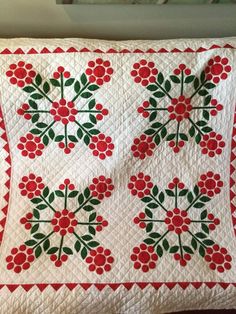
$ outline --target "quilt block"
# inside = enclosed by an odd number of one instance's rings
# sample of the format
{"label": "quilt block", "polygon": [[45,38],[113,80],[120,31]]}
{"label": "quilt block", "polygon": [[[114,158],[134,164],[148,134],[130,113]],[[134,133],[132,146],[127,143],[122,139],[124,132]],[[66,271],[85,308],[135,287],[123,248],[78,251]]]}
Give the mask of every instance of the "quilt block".
{"label": "quilt block", "polygon": [[13,39],[0,41],[0,156],[1,160],[0,191],[0,311],[31,313],[161,313],[200,308],[235,308],[236,270],[235,163],[236,39],[225,39],[116,42],[77,39],[51,40]]}

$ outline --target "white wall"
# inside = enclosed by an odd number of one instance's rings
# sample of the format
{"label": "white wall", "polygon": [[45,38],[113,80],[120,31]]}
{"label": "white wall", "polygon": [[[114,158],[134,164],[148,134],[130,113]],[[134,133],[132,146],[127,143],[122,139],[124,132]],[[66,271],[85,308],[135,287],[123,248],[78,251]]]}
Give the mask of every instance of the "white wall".
{"label": "white wall", "polygon": [[236,5],[171,5],[167,6],[147,5],[62,5],[56,5],[56,0],[0,0],[0,37],[82,37],[114,39],[156,39],[180,37],[213,37],[236,36]]}

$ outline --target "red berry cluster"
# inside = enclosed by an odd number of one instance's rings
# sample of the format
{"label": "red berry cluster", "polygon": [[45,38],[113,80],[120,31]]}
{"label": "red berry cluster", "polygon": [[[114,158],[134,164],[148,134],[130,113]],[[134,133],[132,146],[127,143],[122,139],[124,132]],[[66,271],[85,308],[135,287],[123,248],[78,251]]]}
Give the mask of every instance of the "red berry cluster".
{"label": "red berry cluster", "polygon": [[227,270],[231,269],[231,265],[230,263],[232,260],[231,256],[228,253],[227,249],[223,247],[221,249],[218,244],[214,244],[212,248],[210,247],[209,246],[206,250],[205,261],[209,263],[209,265],[210,269],[215,270],[216,270],[221,273],[222,273],[226,270]]}
{"label": "red berry cluster", "polygon": [[137,83],[141,83],[142,86],[146,86],[151,83],[154,83],[156,80],[156,75],[158,74],[158,70],[155,67],[155,66],[154,62],[149,62],[145,60],[140,60],[140,61],[136,63],[133,65],[133,69],[131,72],[131,76],[134,77],[134,81]]}
{"label": "red berry cluster", "polygon": [[223,105],[218,103],[216,99],[212,99],[211,102],[211,106],[214,106],[215,108],[211,110],[210,109],[210,113],[212,116],[216,116],[218,112],[223,110]]}
{"label": "red berry cluster", "polygon": [[95,271],[98,275],[102,275],[104,272],[105,271],[107,272],[111,270],[111,265],[114,261],[114,259],[111,255],[111,251],[108,249],[104,249],[103,247],[99,246],[98,248],[89,252],[89,256],[85,259],[86,263],[90,264],[89,266],[89,270],[93,272]]}
{"label": "red berry cluster", "polygon": [[200,192],[209,196],[209,197],[213,197],[215,194],[219,194],[221,190],[221,187],[223,187],[223,181],[220,180],[220,175],[218,174],[214,174],[214,173],[210,171],[205,174],[203,174],[200,176],[200,180],[198,183],[199,189],[200,187]]}
{"label": "red berry cluster", "polygon": [[114,184],[113,186],[112,181],[110,178],[106,178],[106,177],[102,175],[97,178],[93,178],[92,183],[89,187],[90,190],[92,194],[92,196],[97,198],[100,200],[104,199],[104,197],[109,197],[111,196],[111,192],[114,188]]}
{"label": "red berry cluster", "polygon": [[156,263],[158,259],[158,255],[154,252],[154,247],[152,246],[148,246],[144,243],[141,243],[139,247],[134,247],[133,250],[133,255],[132,253],[130,257],[132,262],[133,260],[134,264],[134,268],[136,269],[140,269],[144,272],[148,272],[150,270],[148,269],[153,269],[156,267]]}
{"label": "red berry cluster", "polygon": [[151,156],[153,155],[153,151],[155,147],[155,143],[153,142],[153,138],[144,134],[143,134],[139,137],[141,138],[135,138],[131,147],[132,152],[134,157],[137,157],[141,159],[145,159],[146,156]]}
{"label": "red berry cluster", "polygon": [[61,267],[63,262],[66,262],[68,258],[68,255],[62,254],[60,257],[60,259],[56,254],[52,254],[50,257],[50,261],[51,259],[52,263],[53,261],[56,267]]}
{"label": "red berry cluster", "polygon": [[27,156],[32,159],[36,157],[37,156],[41,156],[42,154],[42,150],[43,150],[45,146],[44,145],[41,141],[41,137],[37,136],[32,135],[34,134],[28,133],[24,136],[20,137],[20,142],[17,146],[18,149],[22,151],[22,153],[21,151],[22,156]]}
{"label": "red berry cluster", "polygon": [[31,220],[33,218],[33,214],[31,213],[27,213],[25,216],[20,219],[20,223],[23,224],[26,230],[30,230],[32,226],[32,225],[33,224],[28,221]]}
{"label": "red berry cluster", "polygon": [[32,173],[27,177],[28,176],[23,176],[21,181],[18,186],[21,191],[21,195],[23,196],[27,196],[30,200],[31,199],[40,195],[41,195],[41,191],[43,190],[45,186],[43,182],[42,184],[42,177],[37,177]]}
{"label": "red berry cluster", "polygon": [[133,222],[136,224],[142,229],[146,228],[146,222],[142,221],[146,218],[146,214],[144,212],[140,212],[138,216],[133,219]]}
{"label": "red berry cluster", "polygon": [[96,220],[98,224],[96,227],[96,231],[98,232],[102,231],[104,227],[108,226],[108,221],[106,221],[103,217],[99,215],[99,216],[96,217]]}
{"label": "red berry cluster", "polygon": [[28,104],[24,103],[17,111],[18,114],[22,116],[27,120],[30,120],[32,116],[31,114],[26,112],[28,109],[29,111],[30,106]]}
{"label": "red berry cluster", "polygon": [[177,261],[179,261],[180,265],[184,267],[185,266],[187,265],[187,262],[191,260],[191,255],[187,253],[183,254],[182,258],[181,255],[179,253],[175,253],[174,255],[174,259]]}
{"label": "red berry cluster", "polygon": [[98,157],[103,160],[107,157],[110,156],[108,157],[112,156],[114,145],[110,136],[107,136],[106,138],[105,134],[101,133],[97,136],[92,136],[91,139],[91,143],[89,144],[89,148],[93,151],[93,155]]}
{"label": "red berry cluster", "polygon": [[228,58],[221,58],[220,56],[216,56],[208,61],[208,63],[205,69],[206,77],[207,80],[211,80],[215,83],[217,84],[222,78],[222,80],[226,80],[228,76],[228,73],[231,72],[231,66],[227,64],[229,62]]}
{"label": "red berry cluster", "polygon": [[173,188],[174,190],[176,186],[180,189],[184,189],[185,186],[184,183],[180,182],[179,178],[175,177],[172,182],[171,181],[168,185],[168,188],[172,190]]}
{"label": "red berry cluster", "polygon": [[210,230],[212,231],[215,230],[217,224],[218,225],[220,224],[220,220],[218,218],[214,218],[216,217],[211,213],[209,213],[207,217],[210,221],[211,221],[213,222],[208,225]]}
{"label": "red berry cluster", "polygon": [[53,73],[53,75],[54,79],[58,79],[62,76],[61,75],[65,78],[69,78],[71,76],[70,72],[66,71],[65,71],[64,67],[60,66],[57,68],[57,71]]}
{"label": "red berry cluster", "polygon": [[60,190],[65,190],[66,187],[68,187],[68,189],[72,191],[73,190],[75,189],[74,183],[73,185],[70,181],[70,179],[65,179],[64,182],[64,184],[60,184],[59,187]]}
{"label": "red berry cluster", "polygon": [[18,87],[22,88],[26,85],[30,84],[33,82],[33,78],[36,76],[36,72],[31,68],[33,68],[32,64],[26,63],[24,61],[20,61],[16,64],[11,64],[8,71],[6,73],[7,77],[11,78],[10,79],[10,83],[14,85],[17,84]]}
{"label": "red berry cluster", "polygon": [[211,132],[208,134],[203,135],[202,139],[199,144],[202,149],[202,154],[206,154],[210,157],[215,157],[215,155],[220,155],[222,152],[222,148],[225,147],[225,143],[222,139],[222,135],[218,134],[215,133],[215,132]]}
{"label": "red berry cluster", "polygon": [[151,178],[149,175],[145,175],[141,172],[136,176],[131,176],[130,181],[130,183],[128,183],[128,187],[131,191],[131,194],[135,196],[136,194],[139,198],[143,198],[145,195],[149,195],[151,192],[151,188],[153,187],[153,183],[151,182]]}
{"label": "red berry cluster", "polygon": [[138,107],[137,112],[138,110],[138,114],[139,112],[144,118],[148,118],[150,116],[150,112],[149,112],[144,109],[147,109],[150,105],[149,101],[144,101],[142,105],[143,106]]}
{"label": "red berry cluster", "polygon": [[108,115],[108,113],[109,113],[107,109],[103,108],[104,107],[100,104],[96,104],[95,108],[100,112],[96,114],[96,119],[100,121],[102,120],[104,116]]}
{"label": "red berry cluster", "polygon": [[72,149],[75,147],[75,143],[74,142],[70,142],[68,138],[67,143],[67,147],[63,141],[62,141],[58,143],[59,148],[63,149],[65,154],[70,154]]}
{"label": "red berry cluster", "polygon": [[188,218],[188,214],[187,211],[183,210],[182,211],[178,208],[175,208],[175,209],[171,211],[167,211],[165,220],[165,224],[167,224],[168,228],[169,231],[173,231],[178,235],[189,230],[189,226],[191,222],[192,221]]}
{"label": "red berry cluster", "polygon": [[180,75],[182,71],[183,73],[184,71],[184,74],[188,76],[189,75],[191,74],[191,70],[188,68],[187,67],[185,64],[181,64],[172,72],[176,75]]}

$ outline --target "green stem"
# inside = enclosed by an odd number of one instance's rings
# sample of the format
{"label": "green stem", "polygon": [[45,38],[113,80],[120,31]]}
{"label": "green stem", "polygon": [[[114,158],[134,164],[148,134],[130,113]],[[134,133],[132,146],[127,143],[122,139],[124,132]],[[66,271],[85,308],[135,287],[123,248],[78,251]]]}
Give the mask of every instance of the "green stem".
{"label": "green stem", "polygon": [[55,124],[55,121],[52,122],[52,123],[48,125],[44,131],[38,136],[41,137]]}
{"label": "green stem", "polygon": [[31,84],[42,94],[40,95],[43,95],[49,102],[53,103],[53,102],[40,88],[34,83]]}
{"label": "green stem", "polygon": [[64,239],[64,236],[61,237],[61,238],[59,250],[58,255],[58,260],[60,260],[61,256],[63,243]]}
{"label": "green stem", "polygon": [[44,222],[45,223],[51,223],[51,220],[27,220],[27,222],[38,223]]}
{"label": "green stem", "polygon": [[101,110],[78,110],[78,113],[101,113]]}
{"label": "green stem", "polygon": [[147,222],[163,222],[166,220],[157,220],[153,219],[155,220],[149,219],[140,219],[140,221]]}
{"label": "green stem", "polygon": [[200,91],[203,86],[207,81],[208,80],[204,80],[203,82],[196,90],[190,97],[191,100],[199,91]]}
{"label": "green stem", "polygon": [[188,118],[188,119],[197,131],[203,136],[204,134],[202,132],[194,122],[191,118]]}
{"label": "green stem", "polygon": [[181,240],[181,236],[182,235],[178,234],[179,245],[180,249],[181,257],[183,260],[183,250]]}
{"label": "green stem", "polygon": [[103,223],[97,223],[83,222],[78,222],[77,225],[100,225]]}
{"label": "green stem", "polygon": [[88,82],[75,96],[72,100],[73,103],[82,93],[83,92],[85,91],[90,84],[90,82]]}
{"label": "green stem", "polygon": [[65,192],[64,203],[64,209],[67,209],[67,205],[68,191],[68,187],[66,184],[65,188]]}
{"label": "green stem", "polygon": [[176,184],[175,187],[175,208],[178,208],[178,194],[177,196],[178,188]]}
{"label": "green stem", "polygon": [[160,127],[152,136],[153,139],[167,124],[172,120],[170,119]]}
{"label": "green stem", "polygon": [[153,200],[155,200],[160,207],[165,211],[167,212],[167,209],[154,197],[151,193],[150,196],[151,196]]}
{"label": "green stem", "polygon": [[192,222],[197,223],[212,223],[212,221],[210,220],[191,220],[191,224]]}
{"label": "green stem", "polygon": [[80,242],[89,250],[91,250],[91,248],[78,236],[74,231],[73,233]]}
{"label": "green stem", "polygon": [[202,243],[192,232],[188,230],[187,232],[198,242],[205,248],[207,248],[207,246]]}
{"label": "green stem", "polygon": [[150,109],[145,109],[145,111],[161,111],[161,110],[165,111],[169,110],[166,108],[148,108]]}
{"label": "green stem", "polygon": [[33,250],[43,242],[51,236],[54,232],[53,230],[51,233],[50,233],[44,238],[34,246],[32,248]]}
{"label": "green stem", "polygon": [[45,202],[47,206],[51,208],[55,213],[56,211],[47,201],[42,195],[38,196]]}
{"label": "green stem", "polygon": [[184,83],[183,85],[184,82],[184,78],[183,69],[181,72],[181,97],[183,94]]}
{"label": "green stem", "polygon": [[154,245],[153,247],[155,248],[158,244],[170,231],[168,229],[158,240]]}
{"label": "green stem", "polygon": [[50,111],[46,110],[26,110],[25,113],[50,113]]}
{"label": "green stem", "polygon": [[196,202],[202,195],[203,194],[199,194],[192,202],[187,208],[185,211],[187,212]]}
{"label": "green stem", "polygon": [[78,121],[73,121],[91,138],[92,136]]}
{"label": "green stem", "polygon": [[177,125],[176,138],[176,146],[178,146],[179,138],[179,132],[180,126],[180,122],[178,122]]}
{"label": "green stem", "polygon": [[68,143],[67,134],[67,125],[66,123],[64,128],[65,138],[65,147],[67,148]]}
{"label": "green stem", "polygon": [[168,92],[157,82],[154,83],[164,92],[164,93],[168,98],[172,100],[172,98]]}
{"label": "green stem", "polygon": [[91,200],[93,196],[90,196],[84,203],[79,206],[79,208],[77,208],[74,212],[74,214],[78,212],[81,208],[83,208],[85,204],[86,204]]}
{"label": "green stem", "polygon": [[196,107],[192,107],[192,109],[207,109],[205,110],[210,109],[214,109],[217,107],[213,106],[194,106]]}
{"label": "green stem", "polygon": [[61,72],[60,79],[61,85],[60,83],[61,87],[60,85],[61,89],[61,99],[65,98],[64,97],[64,84],[63,79],[63,75]]}

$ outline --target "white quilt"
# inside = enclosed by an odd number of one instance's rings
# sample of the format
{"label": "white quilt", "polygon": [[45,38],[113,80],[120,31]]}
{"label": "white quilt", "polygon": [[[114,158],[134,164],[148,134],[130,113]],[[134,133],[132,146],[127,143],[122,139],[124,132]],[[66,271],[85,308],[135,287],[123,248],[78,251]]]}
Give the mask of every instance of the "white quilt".
{"label": "white quilt", "polygon": [[0,313],[141,313],[162,313],[191,309],[236,308],[236,279],[235,150],[236,61],[236,38],[216,39],[112,42],[97,40],[71,39],[20,39],[0,40],[0,270]]}

